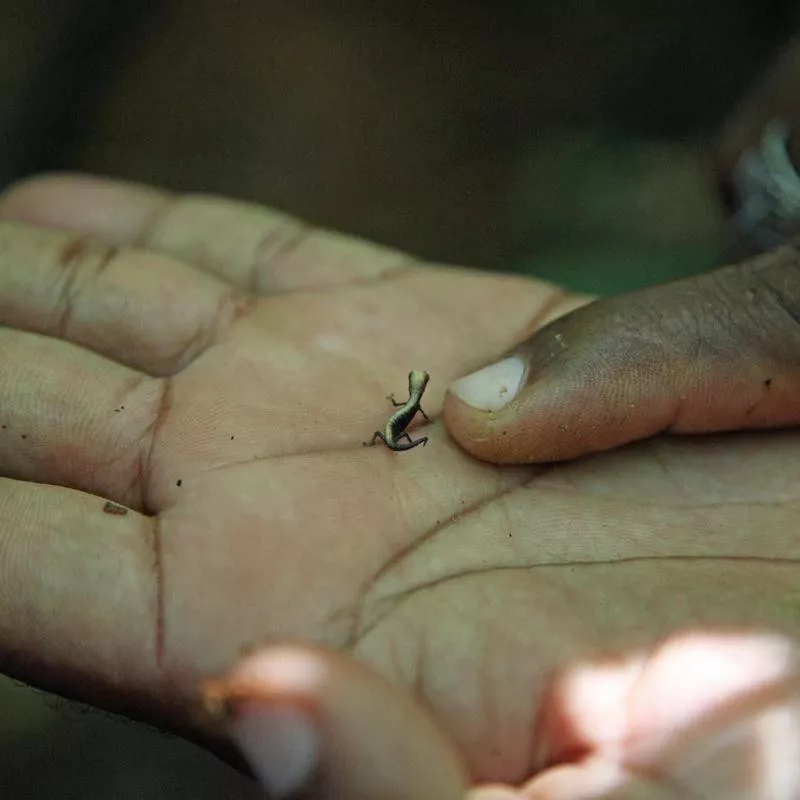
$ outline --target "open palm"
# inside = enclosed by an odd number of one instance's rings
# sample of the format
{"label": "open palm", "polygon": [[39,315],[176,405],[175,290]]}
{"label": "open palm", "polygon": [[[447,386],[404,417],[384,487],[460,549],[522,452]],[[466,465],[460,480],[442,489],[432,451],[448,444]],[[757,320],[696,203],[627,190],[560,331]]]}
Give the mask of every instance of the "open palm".
{"label": "open palm", "polygon": [[420,265],[400,255],[308,230],[260,209],[205,199],[166,200],[156,193],[88,187],[86,208],[102,208],[92,191],[130,205],[124,226],[72,206],[27,212],[73,232],[47,231],[5,222],[0,229],[0,355],[4,373],[1,531],[0,656],[8,671],[75,696],[186,729],[202,678],[226,668],[242,649],[283,638],[309,639],[350,652],[418,692],[467,754],[474,777],[512,781],[530,774],[567,744],[534,742],[542,701],[555,669],[581,659],[646,646],[678,627],[744,621],[800,632],[796,615],[779,613],[792,588],[800,440],[792,434],[658,440],[555,467],[496,467],[473,460],[452,443],[440,421],[427,426],[428,446],[401,453],[363,445],[391,411],[386,394],[403,395],[409,369],[426,369],[432,377],[422,408],[436,419],[450,381],[497,357],[537,326],[581,303],[535,281]]}

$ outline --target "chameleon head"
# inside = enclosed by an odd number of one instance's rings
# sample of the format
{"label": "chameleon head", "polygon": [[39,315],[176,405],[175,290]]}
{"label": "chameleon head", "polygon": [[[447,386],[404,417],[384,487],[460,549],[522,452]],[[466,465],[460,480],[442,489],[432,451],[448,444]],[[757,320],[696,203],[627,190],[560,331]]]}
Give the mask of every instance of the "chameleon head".
{"label": "chameleon head", "polygon": [[426,387],[430,377],[427,372],[419,370],[414,370],[409,373],[409,392],[418,396],[422,394]]}

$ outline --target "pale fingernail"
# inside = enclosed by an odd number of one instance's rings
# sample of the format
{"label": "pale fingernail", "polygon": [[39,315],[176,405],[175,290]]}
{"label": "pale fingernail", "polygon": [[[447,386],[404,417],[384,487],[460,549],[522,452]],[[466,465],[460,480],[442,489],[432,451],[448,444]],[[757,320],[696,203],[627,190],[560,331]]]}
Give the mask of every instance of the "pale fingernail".
{"label": "pale fingernail", "polygon": [[496,411],[504,407],[514,399],[522,385],[527,365],[520,357],[512,356],[482,369],[453,383],[448,390],[467,404],[477,409],[485,411]]}
{"label": "pale fingernail", "polygon": [[273,706],[260,708],[255,705],[238,713],[231,727],[231,735],[242,751],[247,761],[269,796],[279,800],[292,797],[310,783],[317,768],[319,753],[319,739],[310,718],[298,708]]}

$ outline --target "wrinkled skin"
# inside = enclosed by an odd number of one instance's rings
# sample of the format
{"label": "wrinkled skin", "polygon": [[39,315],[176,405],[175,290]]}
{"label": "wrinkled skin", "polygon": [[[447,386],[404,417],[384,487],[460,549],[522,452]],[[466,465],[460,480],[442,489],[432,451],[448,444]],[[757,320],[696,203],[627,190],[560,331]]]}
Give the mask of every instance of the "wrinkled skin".
{"label": "wrinkled skin", "polygon": [[[773,679],[789,708],[795,655],[781,640],[736,634],[706,643],[704,628],[769,629],[800,639],[797,587],[800,436],[785,432],[697,438],[661,437],[574,462],[499,467],[465,453],[483,438],[475,414],[444,390],[452,380],[496,359],[547,322],[586,303],[540,282],[423,265],[390,252],[307,229],[263,209],[206,198],[173,198],[154,190],[65,178],[23,185],[4,198],[0,211],[0,361],[3,371],[0,531],[0,654],[5,670],[25,680],[168,726],[219,748],[214,728],[198,715],[200,682],[227,670],[242,652],[288,638],[318,643],[338,680],[392,709],[403,685],[432,713],[441,731],[427,750],[431,773],[450,763],[438,795],[458,797],[468,782],[538,783],[525,797],[684,797],[670,751],[641,757],[636,719],[665,704],[682,725],[681,700],[697,709],[697,663],[719,664],[752,663],[722,700]],[[404,454],[362,445],[392,411],[385,395],[402,391],[409,369],[426,369],[433,376],[425,396],[429,445]],[[575,414],[585,421],[604,409],[612,385],[598,380],[555,405],[545,391],[539,430],[551,431]],[[417,736],[420,708],[404,709],[390,734],[369,702],[367,714],[338,709],[336,723],[347,726],[350,712],[370,728],[367,738]],[[621,442],[647,435],[662,411],[643,403],[615,420]],[[561,455],[551,441],[538,442],[527,411],[528,453],[543,463]],[[430,797],[420,765],[415,788],[385,797]],[[737,771],[726,787],[759,796]],[[573,794],[601,763],[593,794]],[[503,461],[502,435],[479,454]],[[581,673],[612,675],[587,693]],[[103,513],[105,498],[129,507],[127,515]],[[579,313],[573,353],[597,340],[580,336]],[[341,775],[342,797],[364,797]],[[583,450],[592,450],[593,431],[556,435],[584,437]],[[607,794],[609,763],[622,782]],[[742,750],[724,750],[731,766],[741,763]]]}

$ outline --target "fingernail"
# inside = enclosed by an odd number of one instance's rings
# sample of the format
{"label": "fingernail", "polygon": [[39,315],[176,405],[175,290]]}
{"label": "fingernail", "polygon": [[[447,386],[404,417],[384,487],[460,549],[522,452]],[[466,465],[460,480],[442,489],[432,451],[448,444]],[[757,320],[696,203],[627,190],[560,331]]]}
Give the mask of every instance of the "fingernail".
{"label": "fingernail", "polygon": [[514,399],[522,385],[527,365],[520,357],[512,356],[482,369],[453,383],[449,390],[468,405],[483,411],[496,411],[504,407]]}
{"label": "fingernail", "polygon": [[310,718],[301,710],[293,707],[261,707],[254,705],[239,712],[231,728],[231,735],[240,748],[253,771],[270,796],[279,800],[292,797],[311,782],[317,767],[319,752],[319,739]]}

